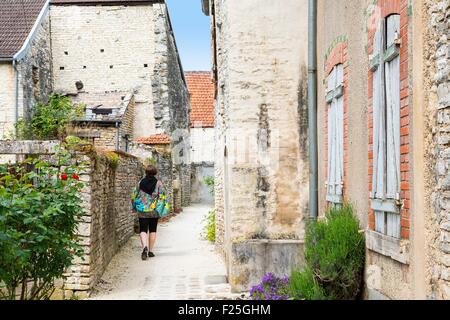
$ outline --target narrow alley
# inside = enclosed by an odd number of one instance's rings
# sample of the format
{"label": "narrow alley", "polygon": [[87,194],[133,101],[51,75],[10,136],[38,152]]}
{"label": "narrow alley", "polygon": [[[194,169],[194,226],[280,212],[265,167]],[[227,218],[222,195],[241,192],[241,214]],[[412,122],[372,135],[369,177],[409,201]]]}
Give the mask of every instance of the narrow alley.
{"label": "narrow alley", "polygon": [[158,225],[158,237],[155,249],[155,257],[142,262],[140,255],[141,251],[139,235],[134,235],[112,260],[102,278],[95,289],[91,298],[95,300],[150,300],[195,299],[233,299],[240,296],[230,292],[230,288],[227,282],[225,265],[219,254],[215,252],[214,244],[202,239],[203,218],[210,208],[204,205],[195,205],[184,209],[182,213],[173,218],[168,222]]}

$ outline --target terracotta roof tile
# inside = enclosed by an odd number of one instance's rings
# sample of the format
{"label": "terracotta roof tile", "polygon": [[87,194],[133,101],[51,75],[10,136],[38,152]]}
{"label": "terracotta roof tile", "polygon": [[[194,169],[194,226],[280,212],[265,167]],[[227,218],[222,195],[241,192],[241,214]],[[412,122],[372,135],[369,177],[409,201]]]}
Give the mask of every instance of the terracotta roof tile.
{"label": "terracotta roof tile", "polygon": [[171,139],[168,135],[164,134],[155,134],[148,137],[142,137],[135,139],[135,142],[143,144],[151,145],[164,144],[169,144],[171,143]]}
{"label": "terracotta roof tile", "polygon": [[200,127],[209,128],[214,127],[214,83],[212,82],[210,72],[201,72],[198,71],[194,72],[186,72],[186,77],[188,88],[190,95],[190,102],[191,106],[190,117],[191,127]]}
{"label": "terracotta roof tile", "polygon": [[38,17],[46,2],[46,0],[0,0],[0,58],[11,58],[20,50],[31,31]]}

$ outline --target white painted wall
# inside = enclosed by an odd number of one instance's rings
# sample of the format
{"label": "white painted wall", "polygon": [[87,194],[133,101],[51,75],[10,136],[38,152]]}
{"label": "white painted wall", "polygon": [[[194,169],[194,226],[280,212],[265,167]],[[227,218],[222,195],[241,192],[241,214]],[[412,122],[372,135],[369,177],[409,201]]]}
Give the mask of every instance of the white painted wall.
{"label": "white painted wall", "polygon": [[191,137],[190,135],[191,143],[191,163],[200,163],[205,162],[214,163],[214,128],[191,128]]}
{"label": "white painted wall", "polygon": [[4,139],[8,134],[9,132],[14,130],[15,116],[15,74],[14,69],[11,63],[0,63],[0,140]]}
{"label": "white painted wall", "polygon": [[55,81],[55,90],[65,92],[76,92],[75,81],[83,81],[85,92],[126,91],[135,90],[136,106],[135,129],[135,137],[146,136],[155,133],[155,124],[152,103],[152,92],[151,77],[153,73],[155,44],[154,43],[154,17],[152,5],[132,6],[77,6],[51,6],[53,64]]}

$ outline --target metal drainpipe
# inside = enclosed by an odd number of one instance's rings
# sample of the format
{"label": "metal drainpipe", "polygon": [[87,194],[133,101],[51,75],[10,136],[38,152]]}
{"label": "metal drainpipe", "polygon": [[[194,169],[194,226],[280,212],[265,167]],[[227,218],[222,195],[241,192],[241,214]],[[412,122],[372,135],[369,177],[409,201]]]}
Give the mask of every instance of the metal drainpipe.
{"label": "metal drainpipe", "polygon": [[120,150],[119,149],[119,124],[120,123],[116,122],[116,151]]}
{"label": "metal drainpipe", "polygon": [[316,55],[317,47],[317,0],[309,0],[308,17],[308,104],[309,138],[310,175],[309,180],[310,184],[309,189],[309,196],[310,218],[313,219],[317,219],[318,215],[318,175],[317,124],[317,59]]}
{"label": "metal drainpipe", "polygon": [[16,80],[15,89],[15,133],[17,138],[18,132],[17,123],[19,120],[19,103],[18,99],[19,95],[19,72],[17,68],[17,60],[13,60],[13,67],[15,71]]}

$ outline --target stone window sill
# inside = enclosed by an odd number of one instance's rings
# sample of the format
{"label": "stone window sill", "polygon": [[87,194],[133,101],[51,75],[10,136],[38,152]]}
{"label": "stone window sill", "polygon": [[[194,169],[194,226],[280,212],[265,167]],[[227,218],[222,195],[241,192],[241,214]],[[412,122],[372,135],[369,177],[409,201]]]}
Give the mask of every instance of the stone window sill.
{"label": "stone window sill", "polygon": [[391,258],[403,264],[409,264],[409,241],[393,238],[371,230],[366,230],[366,247],[370,250],[380,254]]}

